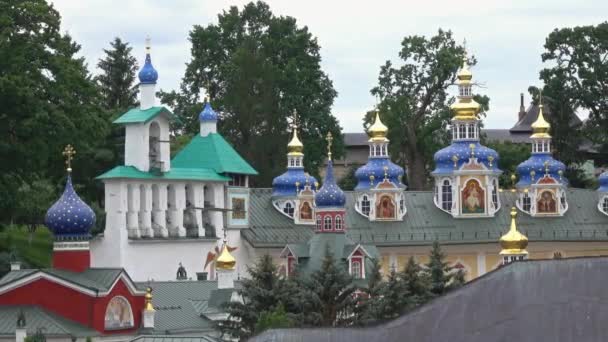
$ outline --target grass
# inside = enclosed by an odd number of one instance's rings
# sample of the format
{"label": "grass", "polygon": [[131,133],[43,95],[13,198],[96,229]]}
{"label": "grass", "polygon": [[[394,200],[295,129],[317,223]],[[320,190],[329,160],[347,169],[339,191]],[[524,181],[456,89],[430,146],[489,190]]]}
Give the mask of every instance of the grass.
{"label": "grass", "polygon": [[10,253],[15,248],[17,252],[18,258],[26,263],[29,267],[38,268],[50,267],[51,263],[53,237],[49,230],[45,227],[41,226],[34,232],[30,243],[29,239],[30,235],[26,227],[20,226],[9,226],[0,232],[0,252]]}

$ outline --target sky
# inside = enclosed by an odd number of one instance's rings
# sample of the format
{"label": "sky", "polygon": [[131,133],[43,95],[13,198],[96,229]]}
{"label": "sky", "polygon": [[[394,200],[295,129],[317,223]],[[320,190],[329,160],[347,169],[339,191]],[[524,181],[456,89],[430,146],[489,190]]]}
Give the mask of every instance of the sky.
{"label": "sky", "polygon": [[[374,106],[375,100],[369,90],[376,85],[380,67],[387,59],[399,64],[398,54],[403,37],[413,35],[433,36],[438,29],[451,30],[458,41],[466,40],[469,53],[477,57],[478,63],[472,70],[475,81],[484,86],[474,91],[490,96],[490,110],[485,120],[485,128],[510,128],[515,123],[519,106],[519,94],[524,92],[527,104],[530,99],[526,89],[531,85],[541,85],[538,75],[543,66],[540,55],[547,35],[556,28],[592,25],[608,20],[608,1],[560,0],[545,1],[513,0],[502,1],[486,0],[458,1],[417,0],[334,1],[326,0],[266,0],[274,14],[295,17],[299,26],[307,26],[321,46],[322,67],[332,80],[338,93],[331,112],[338,118],[345,132],[362,132],[362,119],[365,112]],[[82,47],[81,53],[87,61],[92,73],[97,74],[96,63],[116,35],[131,44],[139,63],[143,65],[145,37],[149,35],[152,41],[152,61],[159,74],[158,88],[165,90],[178,89],[187,64],[191,59],[188,35],[194,25],[217,24],[217,15],[233,5],[240,7],[250,1],[200,0],[50,0],[62,15],[62,30],[68,32]]]}

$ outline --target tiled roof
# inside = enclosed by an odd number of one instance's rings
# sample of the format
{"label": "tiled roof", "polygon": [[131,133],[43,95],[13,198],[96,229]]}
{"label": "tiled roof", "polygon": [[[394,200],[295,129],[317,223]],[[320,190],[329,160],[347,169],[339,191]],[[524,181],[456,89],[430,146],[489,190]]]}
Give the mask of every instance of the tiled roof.
{"label": "tiled roof", "polygon": [[257,175],[257,171],[246,162],[220,134],[215,133],[211,133],[204,137],[197,134],[171,161],[172,168],[209,169],[221,174],[226,173],[231,173]]}
{"label": "tiled roof", "polygon": [[162,113],[164,113],[169,116],[174,116],[167,108],[163,107],[152,107],[145,110],[141,110],[140,108],[132,108],[117,119],[112,123],[118,124],[141,123],[147,122]]}
{"label": "tiled roof", "polygon": [[[416,245],[427,245],[436,239],[445,244],[497,242],[501,235],[508,229],[510,218],[508,209],[514,205],[516,194],[509,191],[500,192],[502,207],[495,218],[455,219],[434,206],[433,193],[428,191],[405,191],[405,203],[408,211],[403,221],[387,222],[372,222],[354,211],[354,192],[347,192],[346,217],[347,233],[353,241],[377,246]],[[568,189],[567,194],[569,209],[563,217],[534,218],[524,214],[518,215],[518,227],[533,241],[608,241],[608,217],[597,211],[597,195],[595,191],[582,189]],[[313,227],[309,225],[295,225],[293,221],[278,212],[271,204],[271,189],[250,189],[250,229],[241,230],[242,236],[255,247],[272,247],[281,248],[290,243],[304,243],[313,235]]]}
{"label": "tiled roof", "polygon": [[143,172],[132,166],[117,166],[112,169],[97,177],[96,179],[116,179],[120,178],[127,179],[140,179],[163,180],[191,180],[214,181],[228,181],[231,179],[221,175],[212,169],[196,168],[180,168],[172,167],[169,172],[161,173],[157,174],[153,172]]}
{"label": "tiled roof", "polygon": [[5,336],[9,336],[14,338],[17,319],[20,313],[23,312],[26,321],[27,333],[30,336],[36,333],[38,329],[43,329],[43,333],[48,337],[65,337],[66,339],[72,336],[78,337],[97,336],[98,332],[85,326],[43,309],[37,306],[23,305],[25,306],[13,305],[4,305],[0,307],[0,337]]}

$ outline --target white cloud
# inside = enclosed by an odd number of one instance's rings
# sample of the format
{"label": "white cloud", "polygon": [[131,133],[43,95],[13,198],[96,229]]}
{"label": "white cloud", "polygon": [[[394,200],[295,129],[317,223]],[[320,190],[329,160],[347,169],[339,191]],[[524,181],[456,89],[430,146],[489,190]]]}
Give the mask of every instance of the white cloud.
{"label": "white cloud", "polygon": [[[333,111],[347,132],[362,131],[362,114],[376,102],[368,92],[376,83],[379,68],[388,58],[396,62],[402,38],[408,35],[432,35],[440,28],[451,29],[458,40],[466,39],[471,52],[477,56],[479,64],[473,70],[475,79],[485,84],[486,88],[478,90],[491,98],[491,110],[486,120],[486,128],[512,127],[519,104],[519,92],[527,93],[527,86],[540,84],[538,73],[542,66],[540,55],[545,38],[556,27],[596,24],[605,20],[608,12],[608,2],[602,0],[590,1],[459,1],[428,0],[424,1],[341,1],[313,0],[303,1],[273,0],[268,2],[274,14],[294,16],[301,25],[307,25],[322,46],[323,68],[330,76],[339,94],[334,106]],[[133,45],[136,56],[142,61],[145,35],[151,35],[153,44],[153,61],[159,73],[159,86],[163,89],[177,89],[187,63],[190,59],[190,45],[187,39],[193,25],[206,25],[217,20],[217,14],[233,5],[241,6],[249,1],[191,0],[163,1],[127,0],[115,1],[95,0],[83,1],[53,0],[63,19],[63,30],[69,31],[82,46],[82,51],[93,73],[98,59],[113,37],[119,36]]]}

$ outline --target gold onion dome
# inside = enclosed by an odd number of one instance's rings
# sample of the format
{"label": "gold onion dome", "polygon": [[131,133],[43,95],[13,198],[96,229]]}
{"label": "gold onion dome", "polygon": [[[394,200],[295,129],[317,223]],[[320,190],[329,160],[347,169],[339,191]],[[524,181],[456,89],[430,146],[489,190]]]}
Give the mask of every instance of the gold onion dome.
{"label": "gold onion dome", "polygon": [[226,241],[224,239],[224,241],[221,252],[216,261],[216,267],[217,269],[226,270],[232,270],[234,269],[236,264],[236,260],[231,254],[228,248]]}
{"label": "gold onion dome", "polygon": [[149,311],[155,311],[155,310],[152,303],[152,290],[149,286],[146,290],[145,299],[145,305],[144,310]]}
{"label": "gold onion dome", "polygon": [[371,136],[371,140],[376,141],[386,140],[388,129],[381,121],[379,115],[379,111],[376,111],[376,114],[374,123],[370,126],[368,130],[368,134]]}
{"label": "gold onion dome", "polygon": [[543,112],[543,108],[542,99],[539,105],[539,111],[537,120],[531,125],[533,131],[532,138],[549,138],[551,137],[549,133],[550,128],[550,124],[545,120]]}
{"label": "gold onion dome", "polygon": [[464,57],[463,60],[463,64],[459,71],[458,70],[457,76],[458,80],[463,81],[470,81],[472,78],[472,73],[469,68],[468,62],[466,57]]}
{"label": "gold onion dome", "polygon": [[500,255],[515,255],[528,254],[526,248],[528,244],[528,238],[517,230],[516,222],[515,220],[517,213],[515,206],[511,210],[511,222],[509,231],[500,238],[500,244],[502,248]]}
{"label": "gold onion dome", "polygon": [[476,120],[481,107],[472,97],[471,86],[472,72],[470,71],[466,56],[463,60],[463,64],[457,75],[458,80],[457,83],[459,87],[459,94],[457,102],[451,105],[451,109],[454,113],[454,119],[459,120]]}
{"label": "gold onion dome", "polygon": [[293,136],[291,140],[288,144],[288,153],[291,155],[302,155],[303,153],[303,149],[304,145],[303,144],[298,137],[297,132],[297,126],[294,125],[293,132]]}

